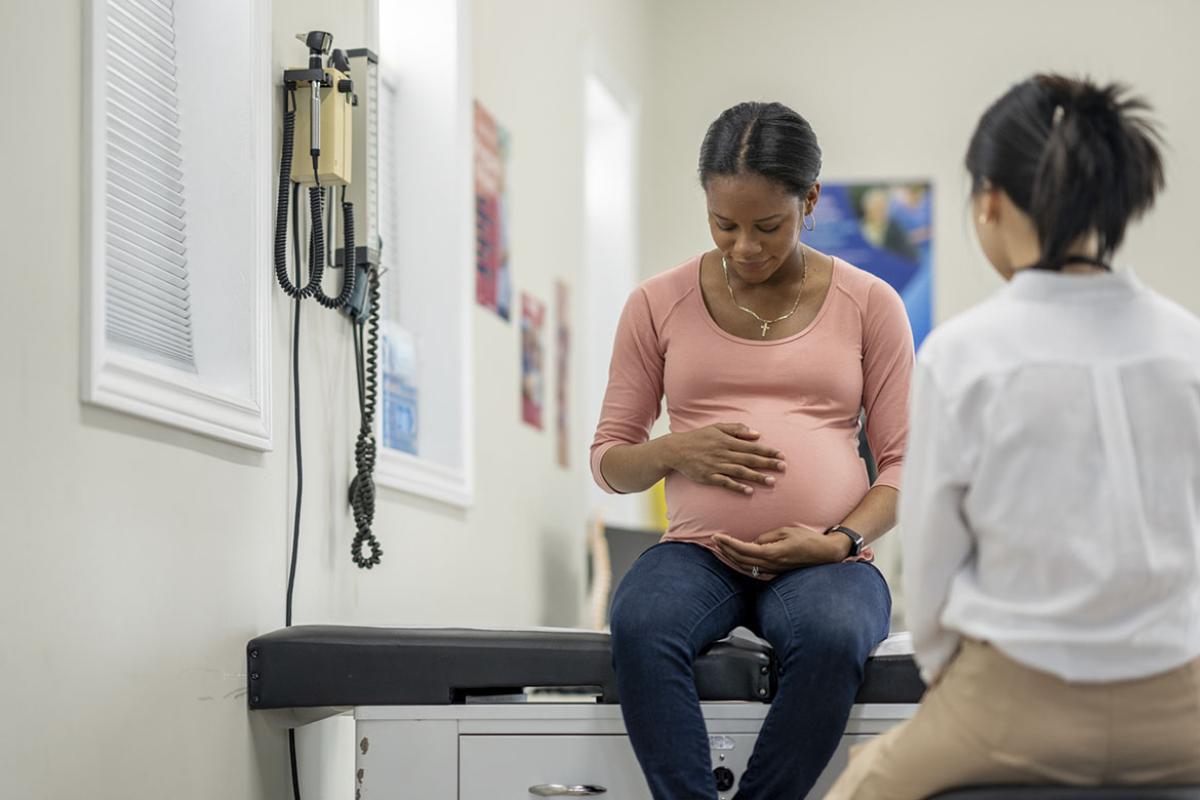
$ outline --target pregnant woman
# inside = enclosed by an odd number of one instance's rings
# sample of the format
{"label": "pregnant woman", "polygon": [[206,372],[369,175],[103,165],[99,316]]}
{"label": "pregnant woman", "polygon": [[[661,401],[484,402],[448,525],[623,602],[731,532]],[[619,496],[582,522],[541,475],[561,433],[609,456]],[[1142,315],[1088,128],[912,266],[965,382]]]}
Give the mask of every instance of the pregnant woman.
{"label": "pregnant woman", "polygon": [[[591,467],[598,483],[609,492],[639,492],[665,478],[669,525],[664,540],[641,556],[617,589],[612,610],[614,659],[626,728],[656,800],[708,800],[718,796],[692,666],[697,653],[738,626],[746,626],[772,643],[780,663],[780,684],[737,795],[741,800],[804,798],[837,748],[870,651],[888,632],[891,601],[887,583],[871,563],[870,543],[894,526],[906,432],[906,402],[913,363],[913,340],[901,300],[886,283],[801,241],[820,196],[821,151],[811,127],[799,114],[781,104],[744,103],[727,110],[711,125],[701,147],[700,174],[715,248],[647,281],[631,294],[619,323],[603,409],[592,449]],[[878,463],[878,478],[872,486],[857,447],[860,420],[865,410],[867,439]],[[649,438],[665,394],[671,433]]]}

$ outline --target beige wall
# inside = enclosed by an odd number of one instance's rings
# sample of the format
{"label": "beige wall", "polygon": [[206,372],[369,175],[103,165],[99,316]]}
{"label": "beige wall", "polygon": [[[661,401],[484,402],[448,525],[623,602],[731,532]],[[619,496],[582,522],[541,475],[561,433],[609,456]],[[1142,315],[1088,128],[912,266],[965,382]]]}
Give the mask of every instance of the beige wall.
{"label": "beige wall", "polygon": [[900,4],[863,0],[748,0],[734,4],[717,0],[659,0],[653,4],[654,82],[646,110],[645,228],[656,233],[643,237],[643,262],[646,275],[670,267],[710,244],[695,172],[699,143],[708,124],[726,107],[743,100],[781,100],[809,118],[823,147],[825,179],[929,177],[935,184],[935,313],[940,320],[976,302],[998,285],[970,239],[962,155],[981,110],[1011,84],[1038,70],[1060,70],[1128,81],[1153,101],[1172,147],[1168,154],[1168,190],[1150,219],[1131,233],[1124,256],[1150,283],[1200,311],[1200,272],[1188,266],[1196,206],[1192,189],[1200,179],[1200,106],[1193,81],[1200,59],[1190,40],[1200,25],[1200,6],[1187,0],[1153,0],[1143,3],[1015,0],[1000,4],[969,0],[912,0]]}
{"label": "beige wall", "polygon": [[[262,454],[79,403],[82,4],[56,1],[4,5],[0,13],[10,58],[33,79],[6,83],[3,96],[30,124],[0,126],[10,183],[0,202],[8,244],[5,309],[0,319],[0,533],[0,796],[62,798],[275,798],[287,796],[286,737],[246,712],[243,645],[250,637],[282,625],[291,500],[289,301],[273,292],[272,343],[275,450]],[[552,433],[536,433],[519,425],[517,328],[475,312],[477,499],[467,512],[381,489],[376,527],[386,553],[382,566],[366,573],[354,568],[347,555],[353,532],[345,501],[356,415],[350,343],[343,320],[310,304],[302,318],[306,504],[295,605],[296,622],[352,622],[364,624],[574,624],[583,603],[586,419],[571,419],[579,444],[570,472],[555,467]],[[581,43],[591,39],[632,86],[640,81],[641,50],[625,28],[645,30],[637,3],[505,3],[475,7],[478,94],[514,133],[514,252],[517,286],[550,301],[555,276],[577,283],[581,203]],[[299,63],[305,54],[292,34],[315,27],[331,30],[343,48],[364,42],[367,2],[276,1],[273,12],[274,64]],[[350,774],[307,776],[313,798],[332,786],[352,797]],[[331,755],[341,740],[337,731],[301,744],[306,751]],[[544,42],[528,47],[530,25]]]}

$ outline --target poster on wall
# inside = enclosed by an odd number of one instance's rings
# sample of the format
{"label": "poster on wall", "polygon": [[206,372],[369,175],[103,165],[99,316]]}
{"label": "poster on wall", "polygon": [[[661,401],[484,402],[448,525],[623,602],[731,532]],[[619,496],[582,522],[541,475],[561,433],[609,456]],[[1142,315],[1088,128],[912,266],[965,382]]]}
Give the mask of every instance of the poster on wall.
{"label": "poster on wall", "polygon": [[804,241],[817,249],[834,255],[885,280],[899,293],[905,304],[918,348],[932,327],[932,185],[927,182],[893,182],[823,183],[819,202],[814,214],[815,230],[803,234]]}
{"label": "poster on wall", "polygon": [[555,357],[556,371],[556,436],[557,464],[563,468],[570,468],[569,407],[569,359],[570,343],[569,288],[565,282],[557,281],[555,287],[556,325],[556,353]]}
{"label": "poster on wall", "polygon": [[506,166],[511,144],[510,135],[477,100],[474,107],[474,132],[476,267],[476,298],[478,304],[495,312],[506,321],[511,320],[512,288],[509,259],[509,201],[506,184]]}
{"label": "poster on wall", "polygon": [[415,337],[396,323],[386,320],[381,323],[383,338],[382,415],[381,443],[384,447],[414,455],[418,455],[418,401],[417,350]]}
{"label": "poster on wall", "polygon": [[522,292],[521,301],[521,372],[522,418],[524,422],[540,430],[544,427],[543,421],[544,399],[544,327],[546,312],[546,304]]}

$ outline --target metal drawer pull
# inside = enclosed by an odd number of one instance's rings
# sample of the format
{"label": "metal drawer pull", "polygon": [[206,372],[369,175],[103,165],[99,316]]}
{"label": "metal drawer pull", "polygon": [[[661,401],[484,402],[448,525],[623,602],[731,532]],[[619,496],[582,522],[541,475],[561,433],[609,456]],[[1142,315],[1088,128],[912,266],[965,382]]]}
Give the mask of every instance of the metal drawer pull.
{"label": "metal drawer pull", "polygon": [[607,789],[601,786],[593,785],[574,785],[570,786],[559,784],[543,784],[529,787],[529,794],[540,797],[566,797],[595,796],[607,793]]}

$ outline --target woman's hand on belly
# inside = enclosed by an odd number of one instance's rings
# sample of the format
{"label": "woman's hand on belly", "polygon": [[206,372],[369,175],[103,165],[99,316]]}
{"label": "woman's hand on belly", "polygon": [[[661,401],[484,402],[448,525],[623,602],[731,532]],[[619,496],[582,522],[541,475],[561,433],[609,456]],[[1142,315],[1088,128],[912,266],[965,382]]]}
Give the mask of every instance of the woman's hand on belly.
{"label": "woman's hand on belly", "polygon": [[757,566],[762,573],[777,574],[801,567],[842,561],[849,555],[850,541],[844,536],[828,536],[805,527],[789,526],[769,531],[752,542],[747,542],[719,533],[713,535],[713,540],[723,555],[747,571]]}
{"label": "woman's hand on belly", "polygon": [[746,483],[755,483],[767,486],[774,485],[775,479],[768,472],[782,472],[785,468],[782,453],[777,449],[757,443],[759,433],[740,423],[718,423],[689,432],[667,435],[666,439],[667,465],[695,483],[719,486],[741,494],[753,494],[753,488]]}

